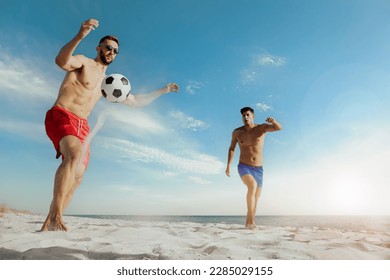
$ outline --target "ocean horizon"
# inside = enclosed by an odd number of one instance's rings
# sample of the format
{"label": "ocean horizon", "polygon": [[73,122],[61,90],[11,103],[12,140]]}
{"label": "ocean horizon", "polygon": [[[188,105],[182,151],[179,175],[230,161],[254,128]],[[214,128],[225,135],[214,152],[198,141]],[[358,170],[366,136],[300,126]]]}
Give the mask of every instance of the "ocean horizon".
{"label": "ocean horizon", "polygon": [[[390,216],[384,215],[297,215],[265,215],[256,217],[256,224],[259,226],[286,227],[295,227],[300,228],[304,227],[317,228],[329,228],[343,230],[379,230],[385,232],[390,232]],[[157,223],[161,222],[176,223],[223,224],[244,224],[247,216],[241,215],[103,215],[85,214],[79,215],[72,214],[64,216],[98,219],[120,220],[140,222]]]}

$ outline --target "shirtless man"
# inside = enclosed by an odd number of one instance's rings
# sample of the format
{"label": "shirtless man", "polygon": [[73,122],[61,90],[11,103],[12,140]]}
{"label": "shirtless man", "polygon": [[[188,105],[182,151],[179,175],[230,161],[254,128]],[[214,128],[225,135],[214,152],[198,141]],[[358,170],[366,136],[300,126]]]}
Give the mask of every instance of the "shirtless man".
{"label": "shirtless man", "polygon": [[[58,230],[63,231],[68,230],[62,219],[62,214],[69,203],[76,189],[80,184],[89,160],[89,145],[83,153],[83,144],[89,134],[88,117],[94,108],[98,100],[102,97],[100,85],[105,76],[108,65],[113,62],[119,52],[119,40],[111,35],[103,37],[96,48],[97,54],[93,60],[82,55],[73,54],[79,44],[91,31],[96,29],[100,23],[95,19],[90,19],[83,22],[77,35],[61,49],[55,60],[57,65],[67,72],[59,90],[58,97],[53,106],[46,114],[45,124],[47,135],[52,141],[57,152],[57,158],[62,155],[62,161],[55,174],[53,197],[48,215],[40,231]],[[123,103],[128,106],[144,106],[164,94],[179,91],[178,84],[171,83],[149,94],[130,94]]]}
{"label": "shirtless man", "polygon": [[263,178],[263,157],[262,152],[266,133],[281,130],[282,126],[274,118],[270,117],[266,119],[267,123],[261,124],[255,124],[254,121],[255,116],[253,108],[247,107],[241,108],[242,119],[244,126],[235,129],[232,134],[231,142],[228,153],[228,158],[227,162],[226,175],[230,177],[230,165],[234,156],[234,153],[237,142],[240,148],[240,155],[238,167],[238,172],[243,182],[247,187],[247,195],[246,199],[247,203],[247,216],[245,226],[250,229],[256,229],[255,217],[258,199],[260,198]]}

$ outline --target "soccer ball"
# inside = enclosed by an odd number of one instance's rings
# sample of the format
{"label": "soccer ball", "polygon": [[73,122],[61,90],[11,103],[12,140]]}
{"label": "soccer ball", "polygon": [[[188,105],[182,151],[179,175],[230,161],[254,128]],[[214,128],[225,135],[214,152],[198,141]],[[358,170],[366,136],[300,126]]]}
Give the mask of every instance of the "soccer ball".
{"label": "soccer ball", "polygon": [[121,74],[110,74],[103,79],[101,86],[101,91],[103,96],[109,101],[115,103],[119,103],[124,101],[130,93],[131,87],[131,85],[129,81],[126,77]]}

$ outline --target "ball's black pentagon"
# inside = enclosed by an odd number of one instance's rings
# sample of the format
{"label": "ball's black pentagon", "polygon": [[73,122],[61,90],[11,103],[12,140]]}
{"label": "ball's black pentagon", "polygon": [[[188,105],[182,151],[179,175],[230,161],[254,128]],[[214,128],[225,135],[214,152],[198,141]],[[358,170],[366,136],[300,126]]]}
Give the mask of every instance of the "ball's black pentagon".
{"label": "ball's black pentagon", "polygon": [[101,94],[102,92],[103,97],[107,98],[107,95],[103,89],[101,89]]}
{"label": "ball's black pentagon", "polygon": [[113,80],[114,82],[114,77],[110,76],[106,78],[106,84],[112,84]]}
{"label": "ball's black pentagon", "polygon": [[122,91],[119,89],[114,89],[113,93],[111,94],[115,97],[118,98],[122,95]]}
{"label": "ball's black pentagon", "polygon": [[123,85],[128,85],[129,83],[130,82],[126,79],[128,78],[122,77],[121,80]]}

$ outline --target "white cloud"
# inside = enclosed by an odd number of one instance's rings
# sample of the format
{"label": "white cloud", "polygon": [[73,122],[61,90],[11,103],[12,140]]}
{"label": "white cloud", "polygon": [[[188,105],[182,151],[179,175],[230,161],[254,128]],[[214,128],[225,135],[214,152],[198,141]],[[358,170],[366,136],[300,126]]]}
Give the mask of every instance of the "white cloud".
{"label": "white cloud", "polygon": [[33,139],[38,140],[46,138],[45,130],[44,127],[43,123],[41,124],[35,123],[28,121],[23,121],[5,118],[1,117],[0,120],[0,131],[4,131],[11,134],[21,135],[30,139]]}
{"label": "white cloud", "polygon": [[259,55],[256,59],[256,61],[259,65],[264,66],[273,66],[278,67],[283,66],[286,62],[286,58],[267,54],[268,55]]}
{"label": "white cloud", "polygon": [[180,171],[201,174],[218,174],[222,171],[224,164],[216,158],[212,156],[194,151],[178,151],[178,153],[173,153],[157,148],[125,140],[107,138],[103,138],[103,147],[109,149],[113,152],[119,152],[122,160],[125,159],[137,162],[154,163],[161,164],[170,169],[174,169],[176,172]]}
{"label": "white cloud", "polygon": [[283,57],[266,54],[260,54],[262,55],[255,54],[252,58],[249,66],[240,71],[241,79],[242,84],[246,86],[257,85],[261,83],[262,73],[266,70],[263,70],[267,67],[280,67],[284,65],[287,61],[287,59]]}
{"label": "white cloud", "polygon": [[107,104],[105,101],[104,108],[100,105],[97,111],[98,115],[104,118],[106,123],[109,123],[110,126],[114,126],[118,128],[123,131],[127,131],[132,133],[138,135],[146,132],[154,134],[164,134],[168,129],[155,118],[152,113],[146,113],[141,109],[133,108],[129,109],[121,104]]}
{"label": "white cloud", "polygon": [[[56,95],[58,88],[56,88],[52,85],[52,81],[48,80],[40,69],[36,67],[36,64],[32,61],[23,60],[15,57],[11,57],[8,53],[3,53],[0,57],[0,94],[4,94],[6,98],[20,102],[20,100],[25,98],[34,99],[48,99]],[[11,93],[17,93],[16,95]]]}
{"label": "white cloud", "polygon": [[186,87],[186,92],[189,94],[196,94],[197,91],[204,87],[204,83],[197,81],[189,81],[187,86]]}
{"label": "white cloud", "polygon": [[193,182],[200,185],[206,185],[211,184],[211,182],[200,177],[192,176],[187,177]]}
{"label": "white cloud", "polygon": [[265,103],[257,103],[256,106],[256,108],[262,111],[262,112],[266,112],[272,109],[272,107]]}
{"label": "white cloud", "polygon": [[205,129],[209,128],[209,125],[202,121],[194,118],[185,114],[185,113],[178,111],[173,111],[168,114],[173,118],[180,122],[180,126],[183,128],[190,129],[194,131],[200,130],[201,129]]}
{"label": "white cloud", "polygon": [[162,178],[167,178],[176,177],[178,174],[174,172],[168,171],[163,171],[162,174]]}
{"label": "white cloud", "polygon": [[256,71],[249,69],[245,69],[241,71],[242,82],[244,85],[255,84],[258,79],[258,73]]}

